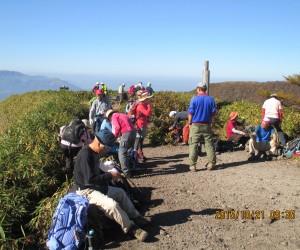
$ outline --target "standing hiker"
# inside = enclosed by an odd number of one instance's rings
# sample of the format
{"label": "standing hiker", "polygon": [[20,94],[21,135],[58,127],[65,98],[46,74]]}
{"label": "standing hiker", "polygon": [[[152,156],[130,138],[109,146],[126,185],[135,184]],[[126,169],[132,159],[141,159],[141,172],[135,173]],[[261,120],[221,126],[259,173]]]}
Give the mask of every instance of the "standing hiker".
{"label": "standing hiker", "polygon": [[92,106],[90,109],[89,116],[90,124],[96,123],[96,131],[94,132],[98,132],[100,129],[102,121],[103,123],[104,118],[104,114],[106,110],[112,108],[108,98],[103,96],[103,92],[102,90],[98,90],[96,91],[97,99],[93,101]]}
{"label": "standing hiker", "polygon": [[125,86],[125,83],[122,83],[119,87],[118,91],[119,97],[119,103],[121,104],[123,102],[124,98],[125,88],[124,90]]}
{"label": "standing hiker", "polygon": [[213,98],[207,95],[206,91],[208,86],[204,83],[199,83],[196,87],[197,95],[191,101],[188,110],[189,114],[188,119],[190,126],[189,145],[189,149],[190,171],[196,171],[196,167],[198,156],[198,144],[200,141],[202,135],[205,140],[205,148],[208,158],[208,162],[206,166],[208,170],[213,170],[216,164],[216,157],[214,145],[212,141],[213,137],[212,126],[215,114],[216,114],[216,106],[215,102]]}
{"label": "standing hiker", "polygon": [[125,175],[126,176],[130,178],[131,174],[129,166],[129,154],[133,148],[134,146],[136,135],[136,130],[131,120],[127,115],[122,113],[117,113],[111,109],[107,111],[106,110],[105,116],[107,120],[111,122],[112,126],[112,132],[116,138],[120,138],[119,145],[118,155],[122,170]]}
{"label": "standing hiker", "polygon": [[262,119],[267,118],[270,120],[270,124],[274,126],[277,131],[279,139],[284,147],[286,145],[286,141],[284,135],[284,134],[281,128],[281,124],[283,119],[283,114],[281,102],[278,99],[278,98],[277,94],[271,94],[269,99],[267,99],[264,103],[262,107]]}

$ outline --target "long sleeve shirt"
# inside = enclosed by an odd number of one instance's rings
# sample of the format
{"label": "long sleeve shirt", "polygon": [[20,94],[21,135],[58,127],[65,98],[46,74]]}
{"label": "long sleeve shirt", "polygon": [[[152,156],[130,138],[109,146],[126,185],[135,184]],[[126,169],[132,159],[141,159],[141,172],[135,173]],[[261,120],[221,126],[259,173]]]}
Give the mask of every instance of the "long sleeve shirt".
{"label": "long sleeve shirt", "polygon": [[112,125],[112,133],[116,136],[114,137],[119,137],[126,133],[135,129],[133,124],[131,120],[127,115],[120,113],[115,113],[111,115],[113,116],[112,117],[111,121]]}
{"label": "long sleeve shirt", "polygon": [[148,123],[148,120],[151,114],[151,105],[148,104],[142,101],[141,101],[137,104],[136,113],[136,124],[137,128],[146,128]]}
{"label": "long sleeve shirt", "polygon": [[83,188],[89,188],[94,189],[103,193],[106,194],[108,190],[108,181],[112,180],[112,175],[109,173],[101,173],[99,166],[99,159],[100,155],[94,151],[88,146],[80,150],[76,158],[74,169],[74,177],[75,183],[78,187]]}
{"label": "long sleeve shirt", "polygon": [[103,97],[102,100],[101,100],[97,98],[97,99],[93,101],[92,106],[89,113],[89,117],[90,121],[91,119],[95,120],[95,116],[103,116],[105,111],[108,109],[112,108],[110,103],[108,99],[105,97]]}
{"label": "long sleeve shirt", "polygon": [[173,127],[177,127],[176,126],[180,121],[184,120],[188,120],[188,111],[184,111],[176,113],[174,120],[174,122]]}

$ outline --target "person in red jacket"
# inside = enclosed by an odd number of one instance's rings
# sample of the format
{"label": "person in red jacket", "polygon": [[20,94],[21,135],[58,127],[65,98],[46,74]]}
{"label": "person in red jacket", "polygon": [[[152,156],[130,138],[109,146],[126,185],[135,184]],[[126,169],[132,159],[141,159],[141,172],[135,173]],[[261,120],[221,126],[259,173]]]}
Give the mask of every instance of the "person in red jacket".
{"label": "person in red jacket", "polygon": [[137,150],[139,157],[139,161],[141,162],[145,162],[146,158],[144,155],[143,150],[143,146],[144,138],[146,137],[148,121],[151,113],[151,107],[150,103],[153,96],[149,95],[146,91],[140,95],[136,95],[138,96],[138,104],[136,110],[136,122],[135,122],[137,133],[134,146],[134,149]]}
{"label": "person in red jacket", "polygon": [[237,144],[242,144],[242,146],[246,146],[245,145],[249,139],[250,139],[245,130],[242,131],[237,129],[237,126],[243,126],[244,124],[244,120],[241,122],[238,121],[239,116],[238,112],[231,112],[229,116],[230,118],[231,119],[227,122],[226,129],[226,134],[229,142],[230,141],[231,141]]}

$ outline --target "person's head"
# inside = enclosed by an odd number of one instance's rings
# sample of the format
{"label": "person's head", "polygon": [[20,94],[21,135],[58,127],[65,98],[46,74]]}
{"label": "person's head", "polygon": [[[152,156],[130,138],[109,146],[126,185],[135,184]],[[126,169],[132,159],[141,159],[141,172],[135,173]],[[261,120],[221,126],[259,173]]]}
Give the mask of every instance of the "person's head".
{"label": "person's head", "polygon": [[103,91],[99,89],[95,91],[96,97],[97,95],[97,98],[101,100],[103,97]]}
{"label": "person's head", "polygon": [[110,121],[113,114],[114,113],[116,112],[112,109],[108,109],[105,113],[105,118]]}
{"label": "person's head", "polygon": [[139,82],[138,84],[141,88],[142,86],[142,82]]}
{"label": "person's head", "polygon": [[147,86],[151,86],[151,82],[149,82],[148,81]]}
{"label": "person's head", "polygon": [[265,117],[262,121],[261,126],[266,129],[267,128],[269,127],[271,123],[270,124],[270,119],[266,118]]}
{"label": "person's head", "polygon": [[175,115],[178,113],[175,111],[171,111],[169,114],[170,119],[171,118],[176,116]]}
{"label": "person's head", "polygon": [[149,93],[147,92],[142,92],[142,93],[138,100],[141,102],[151,103],[150,102],[150,101],[153,96],[154,95],[149,95]]}
{"label": "person's head", "polygon": [[102,87],[104,84],[104,82],[101,82]]}
{"label": "person's head", "polygon": [[125,83],[122,83],[122,86],[125,87]]}
{"label": "person's head", "polygon": [[128,101],[129,104],[133,104],[133,99],[131,97]]}
{"label": "person's head", "polygon": [[89,146],[97,153],[105,153],[108,151],[108,147],[110,147],[114,146],[116,139],[113,133],[111,132],[107,129],[101,129],[100,131],[95,134],[95,137],[93,141]]}
{"label": "person's head", "polygon": [[142,97],[143,91],[142,90],[138,90],[136,93],[136,95],[138,99]]}
{"label": "person's head", "polygon": [[274,93],[270,95],[270,98],[273,98],[278,99],[278,97],[276,93]]}
{"label": "person's head", "polygon": [[197,93],[198,91],[205,92],[206,92],[207,88],[207,87],[206,83],[199,82],[196,87]]}
{"label": "person's head", "polygon": [[100,83],[98,82],[97,81],[95,85],[99,87]]}
{"label": "person's head", "polygon": [[231,112],[229,116],[230,118],[230,120],[234,120],[234,121],[238,120],[238,112]]}

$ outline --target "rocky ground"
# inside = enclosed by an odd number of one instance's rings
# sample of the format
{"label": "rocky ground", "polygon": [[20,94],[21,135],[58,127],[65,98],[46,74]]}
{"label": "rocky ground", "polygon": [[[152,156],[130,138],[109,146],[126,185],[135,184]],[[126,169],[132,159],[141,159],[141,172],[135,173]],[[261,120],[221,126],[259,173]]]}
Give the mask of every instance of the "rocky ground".
{"label": "rocky ground", "polygon": [[[247,162],[247,152],[239,151],[217,155],[218,169],[209,172],[205,168],[206,159],[205,155],[199,158],[196,172],[188,172],[188,146],[164,146],[162,147],[146,147],[144,151],[149,160],[143,165],[144,170],[138,172],[132,179],[136,186],[142,191],[147,202],[140,207],[141,212],[147,216],[151,216],[153,220],[152,224],[144,228],[149,232],[149,239],[141,244],[134,239],[125,237],[117,228],[110,233],[109,239],[105,245],[105,249],[202,249],[300,249],[300,159],[272,161]],[[252,220],[251,213],[255,216]],[[279,213],[275,214],[276,209]]]}

